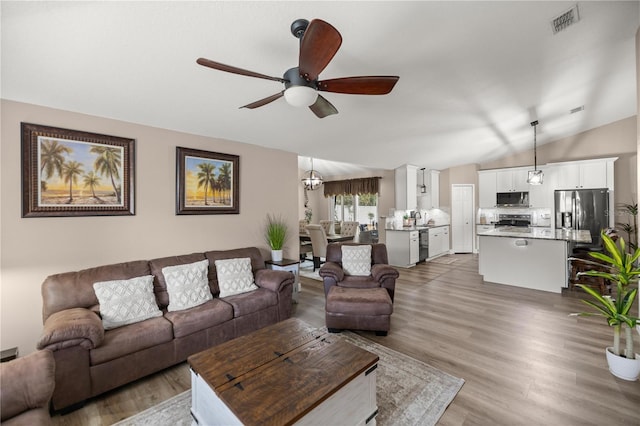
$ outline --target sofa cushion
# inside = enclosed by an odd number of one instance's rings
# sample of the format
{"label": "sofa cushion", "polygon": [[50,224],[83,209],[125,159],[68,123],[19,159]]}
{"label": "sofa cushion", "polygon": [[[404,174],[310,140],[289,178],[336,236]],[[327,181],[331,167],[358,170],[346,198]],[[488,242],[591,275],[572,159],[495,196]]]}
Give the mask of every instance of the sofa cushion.
{"label": "sofa cushion", "polygon": [[371,245],[344,245],[341,247],[342,251],[342,263],[345,274],[355,276],[369,276],[371,273]]}
{"label": "sofa cushion", "polygon": [[235,295],[224,298],[224,301],[233,306],[234,317],[236,318],[256,312],[278,304],[277,294],[267,289],[261,288],[250,292]]}
{"label": "sofa cushion", "polygon": [[205,252],[204,254],[209,261],[209,278],[212,294],[215,296],[219,294],[217,271],[215,265],[216,260],[240,258],[244,258],[249,257],[251,260],[252,270],[254,273],[258,270],[265,269],[265,265],[264,260],[260,251],[257,247],[246,247],[248,248],[243,248],[227,250],[218,250]]}
{"label": "sofa cushion", "polygon": [[196,307],[186,310],[172,312],[168,312],[165,316],[173,325],[173,329],[175,338],[179,338],[220,324],[233,319],[233,309],[231,305],[216,298]]}
{"label": "sofa cushion", "polygon": [[221,298],[247,292],[258,289],[254,282],[254,278],[251,266],[251,258],[236,258],[230,259],[215,260],[215,264],[217,272],[218,283]]}
{"label": "sofa cushion", "polygon": [[128,262],[95,267],[73,272],[69,272],[52,275],[46,278],[42,285],[43,307],[43,320],[47,319],[51,314],[70,308],[89,308],[99,303],[93,287],[94,282],[127,279],[151,274],[147,260],[141,260]]}
{"label": "sofa cushion", "polygon": [[173,330],[172,323],[163,317],[159,317],[128,325],[105,332],[105,337],[102,345],[90,351],[90,355],[91,365],[96,365],[116,359],[132,353],[164,343],[169,342],[173,339]]}
{"label": "sofa cushion", "polygon": [[167,308],[169,312],[188,309],[202,304],[212,299],[208,283],[208,259],[188,264],[170,266],[162,268],[162,273],[165,279],[169,296],[169,304]]}
{"label": "sofa cushion", "polygon": [[169,303],[169,296],[167,292],[166,280],[162,272],[162,268],[169,266],[194,263],[205,259],[204,253],[193,253],[188,255],[170,256],[161,258],[157,258],[149,261],[149,266],[151,274],[155,276],[154,283],[154,289],[159,307],[163,309],[167,307]]}
{"label": "sofa cushion", "polygon": [[147,275],[124,280],[114,280],[97,282],[93,284],[94,290],[100,304],[100,312],[104,329],[107,330],[142,321],[150,318],[162,316],[162,313],[157,306],[153,289],[153,275]]}

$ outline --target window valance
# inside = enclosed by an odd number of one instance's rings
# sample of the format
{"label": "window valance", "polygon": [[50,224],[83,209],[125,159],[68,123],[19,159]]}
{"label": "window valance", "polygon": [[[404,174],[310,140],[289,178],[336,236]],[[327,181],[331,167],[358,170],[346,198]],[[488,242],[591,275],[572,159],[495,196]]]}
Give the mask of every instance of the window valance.
{"label": "window valance", "polygon": [[325,181],[323,186],[324,188],[324,196],[327,197],[345,194],[357,195],[360,194],[377,194],[379,191],[379,180],[382,177],[371,177],[369,178],[362,178],[334,181]]}

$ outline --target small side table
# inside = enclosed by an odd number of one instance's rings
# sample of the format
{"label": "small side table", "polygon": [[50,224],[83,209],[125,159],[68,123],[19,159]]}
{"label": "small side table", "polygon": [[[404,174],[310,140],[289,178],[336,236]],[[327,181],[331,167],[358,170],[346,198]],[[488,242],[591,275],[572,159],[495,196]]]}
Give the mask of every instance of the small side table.
{"label": "small side table", "polygon": [[280,261],[267,260],[265,263],[269,269],[276,270],[281,270],[290,272],[294,274],[293,296],[292,294],[293,303],[298,303],[298,292],[300,291],[299,268],[299,261],[291,259],[284,259]]}

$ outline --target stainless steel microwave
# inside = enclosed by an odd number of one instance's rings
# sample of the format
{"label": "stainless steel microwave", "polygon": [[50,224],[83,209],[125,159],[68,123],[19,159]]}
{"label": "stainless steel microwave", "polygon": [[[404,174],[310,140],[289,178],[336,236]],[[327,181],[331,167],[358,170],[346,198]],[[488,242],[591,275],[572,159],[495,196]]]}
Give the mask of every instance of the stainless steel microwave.
{"label": "stainless steel microwave", "polygon": [[529,192],[498,192],[496,195],[496,205],[499,207],[529,207]]}

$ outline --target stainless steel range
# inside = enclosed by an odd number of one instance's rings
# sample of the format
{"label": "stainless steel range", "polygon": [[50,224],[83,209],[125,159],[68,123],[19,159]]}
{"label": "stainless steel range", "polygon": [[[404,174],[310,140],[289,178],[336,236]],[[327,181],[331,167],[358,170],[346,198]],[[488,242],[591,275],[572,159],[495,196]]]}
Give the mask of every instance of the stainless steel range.
{"label": "stainless steel range", "polygon": [[531,224],[531,214],[499,214],[498,218],[498,222],[496,222],[495,227],[503,227],[507,226],[514,227],[523,227],[528,228]]}

